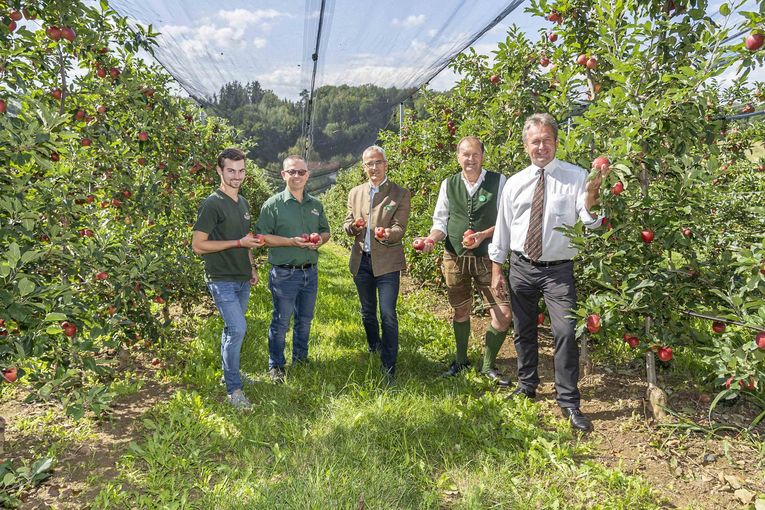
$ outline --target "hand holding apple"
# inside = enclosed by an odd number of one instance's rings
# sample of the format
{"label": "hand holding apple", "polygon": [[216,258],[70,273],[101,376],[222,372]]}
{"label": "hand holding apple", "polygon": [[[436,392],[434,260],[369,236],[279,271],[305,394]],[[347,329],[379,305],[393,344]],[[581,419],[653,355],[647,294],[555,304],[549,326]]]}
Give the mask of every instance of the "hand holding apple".
{"label": "hand holding apple", "polygon": [[385,227],[379,226],[375,228],[374,235],[376,239],[380,240],[384,240],[386,237]]}
{"label": "hand holding apple", "polygon": [[463,234],[463,238],[462,243],[463,247],[467,248],[471,248],[475,246],[479,241],[479,237],[481,236],[481,232],[477,233],[471,229],[467,229]]}
{"label": "hand holding apple", "polygon": [[361,230],[365,228],[366,224],[366,222],[363,218],[359,218],[354,221],[353,225],[357,230]]}

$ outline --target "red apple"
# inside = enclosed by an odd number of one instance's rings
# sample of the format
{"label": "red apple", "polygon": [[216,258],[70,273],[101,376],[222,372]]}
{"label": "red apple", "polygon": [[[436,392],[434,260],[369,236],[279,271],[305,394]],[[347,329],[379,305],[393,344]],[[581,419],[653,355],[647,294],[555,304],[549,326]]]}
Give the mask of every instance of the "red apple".
{"label": "red apple", "polygon": [[470,237],[476,233],[473,229],[469,229],[463,233],[463,243],[467,246],[471,246],[475,243],[475,239]]}
{"label": "red apple", "polygon": [[548,40],[551,42],[556,42],[558,38],[558,35],[555,33],[551,33],[550,35],[549,33]]}
{"label": "red apple", "polygon": [[560,24],[562,22],[562,18],[560,14],[556,11],[554,10],[553,9],[547,17],[548,21]]}
{"label": "red apple", "polygon": [[761,48],[765,40],[765,35],[758,33],[752,33],[746,38],[745,43],[746,48],[750,51],[755,51]]}
{"label": "red apple", "polygon": [[90,238],[94,237],[94,232],[90,229],[81,229],[77,231],[81,237],[90,237]]}
{"label": "red apple", "polygon": [[682,235],[687,238],[691,238],[693,235],[693,233],[691,229],[687,227],[684,227],[682,230]]}
{"label": "red apple", "polygon": [[589,314],[586,319],[586,326],[587,330],[591,333],[596,333],[600,330],[601,326],[601,317],[597,314]]}
{"label": "red apple", "polygon": [[712,329],[715,333],[720,334],[721,334],[725,331],[727,326],[724,322],[718,321],[713,321],[712,325]]}
{"label": "red apple", "polygon": [[610,160],[605,156],[599,156],[593,160],[592,164],[592,168],[603,171],[609,170],[610,166]]}
{"label": "red apple", "polygon": [[70,27],[63,27],[61,30],[61,34],[63,38],[71,42],[73,42],[76,38],[76,34],[74,30]]}
{"label": "red apple", "polygon": [[65,321],[60,325],[65,335],[71,338],[72,337],[76,334],[77,330],[77,326],[71,322]]}
{"label": "red apple", "polygon": [[630,348],[635,348],[639,345],[640,341],[637,337],[631,335],[626,337],[625,340],[628,344]]}
{"label": "red apple", "polygon": [[726,389],[730,389],[731,384],[733,380],[733,377],[731,376],[726,380],[724,384]]}
{"label": "red apple", "polygon": [[165,303],[165,299],[160,296],[155,296],[153,299],[153,301],[160,304],[164,304]]}
{"label": "red apple", "polygon": [[537,324],[539,325],[543,325],[545,321],[545,314],[542,312],[541,311],[538,315],[537,320]]}
{"label": "red apple", "polygon": [[491,83],[496,85],[497,84],[500,82],[500,78],[498,75],[494,74],[495,75],[491,75],[490,79]]}
{"label": "red apple", "polygon": [[765,332],[758,332],[755,338],[755,342],[758,348],[762,350],[765,350]]}
{"label": "red apple", "polygon": [[421,251],[424,249],[425,245],[425,241],[421,238],[417,238],[413,241],[412,245],[413,249],[417,251]]}
{"label": "red apple", "polygon": [[115,315],[117,310],[115,306],[114,305],[110,305],[107,309],[108,314],[111,316]]}
{"label": "red apple", "polygon": [[85,201],[86,203],[91,204],[94,202],[95,198],[95,196],[91,194],[90,193],[87,197],[86,195]]}
{"label": "red apple", "polygon": [[161,360],[155,357],[151,361],[151,365],[155,366],[159,366],[161,364]]}
{"label": "red apple", "polygon": [[613,186],[611,190],[612,194],[616,196],[620,195],[623,191],[624,190],[624,186],[622,182],[621,181],[617,181]]}
{"label": "red apple", "polygon": [[85,116],[85,111],[80,109],[75,113],[74,118],[79,121],[80,120],[82,120]]}
{"label": "red apple", "polygon": [[46,34],[51,40],[56,41],[60,40],[62,36],[62,30],[57,27],[57,26],[54,25],[49,27],[46,30]]}
{"label": "red apple", "polygon": [[111,201],[111,205],[116,208],[117,208],[121,207],[122,203],[122,201],[116,198],[113,198]]}
{"label": "red apple", "polygon": [[16,21],[12,21],[11,20],[7,26],[10,33],[14,32],[17,27],[17,25]]}
{"label": "red apple", "polygon": [[95,279],[98,281],[102,281],[108,279],[108,274],[109,273],[101,271],[103,272],[100,272],[95,275]]}
{"label": "red apple", "polygon": [[647,228],[641,231],[641,239],[642,239],[644,243],[649,244],[654,241],[654,233],[652,229]]}
{"label": "red apple", "polygon": [[257,234],[254,236],[255,240],[259,243],[261,243],[265,242],[265,235],[261,234]]}
{"label": "red apple", "polygon": [[120,70],[117,68],[112,67],[111,69],[110,67],[109,73],[112,78],[115,79],[121,74]]}
{"label": "red apple", "polygon": [[20,21],[22,18],[22,14],[20,11],[16,10],[12,10],[9,14],[10,19],[14,21]]}
{"label": "red apple", "polygon": [[309,242],[310,237],[309,234],[305,233],[304,233],[300,236],[303,242]]}
{"label": "red apple", "polygon": [[51,91],[51,96],[56,100],[61,100],[62,96],[62,90],[57,88]]}
{"label": "red apple", "polygon": [[81,146],[86,147],[88,147],[92,145],[92,143],[91,139],[85,137],[81,139]]}
{"label": "red apple", "polygon": [[50,154],[50,160],[54,162],[56,162],[60,160],[60,155],[55,151]]}
{"label": "red apple", "polygon": [[311,233],[308,240],[309,240],[310,243],[315,244],[319,243],[321,241],[321,237],[320,234],[316,233]]}
{"label": "red apple", "polygon": [[586,61],[585,65],[589,70],[593,70],[597,68],[598,63],[596,58],[595,57],[591,57]]}
{"label": "red apple", "polygon": [[105,106],[104,105],[100,105],[98,106],[97,106],[96,110],[99,114],[103,114],[106,113],[107,110]]}
{"label": "red apple", "polygon": [[97,67],[96,73],[99,78],[105,78],[107,74],[106,70],[103,68],[99,67],[98,69]]}
{"label": "red apple", "polygon": [[148,133],[145,131],[140,131],[138,134],[138,139],[143,142],[148,140]]}
{"label": "red apple", "polygon": [[18,372],[16,367],[12,367],[8,368],[2,369],[2,375],[3,379],[9,383],[12,383],[16,381],[18,376]]}
{"label": "red apple", "polygon": [[6,113],[7,109],[7,105],[5,100],[0,99],[0,113]]}
{"label": "red apple", "polygon": [[127,199],[131,198],[132,194],[133,193],[129,190],[123,190],[122,192],[123,196]]}
{"label": "red apple", "polygon": [[355,220],[354,225],[356,228],[360,229],[365,227],[366,223],[364,219],[363,218],[359,218]]}
{"label": "red apple", "polygon": [[742,113],[750,113],[754,112],[754,107],[751,103],[747,103],[742,109]]}
{"label": "red apple", "polygon": [[550,61],[548,57],[544,56],[540,59],[540,64],[542,67],[546,67],[549,65]]}
{"label": "red apple", "polygon": [[375,228],[374,234],[377,239],[384,239],[385,235],[385,229],[386,228],[379,226]]}
{"label": "red apple", "polygon": [[659,347],[657,351],[657,356],[661,361],[666,362],[670,361],[673,357],[673,352],[671,347]]}
{"label": "red apple", "polygon": [[588,60],[588,56],[585,54],[581,54],[577,57],[576,62],[576,63],[580,65],[585,66]]}

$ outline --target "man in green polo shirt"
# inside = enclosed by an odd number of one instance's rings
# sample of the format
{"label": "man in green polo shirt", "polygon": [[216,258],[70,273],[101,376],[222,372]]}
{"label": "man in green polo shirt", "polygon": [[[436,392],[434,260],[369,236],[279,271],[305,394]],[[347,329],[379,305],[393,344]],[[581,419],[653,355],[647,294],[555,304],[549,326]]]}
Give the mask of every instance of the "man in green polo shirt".
{"label": "man in green polo shirt", "polygon": [[263,241],[254,237],[250,230],[251,219],[248,201],[238,193],[245,178],[245,154],[237,148],[227,148],[218,156],[216,169],[221,179],[220,185],[200,206],[197,220],[193,228],[192,247],[194,253],[203,257],[208,288],[224,321],[221,343],[221,351],[224,379],[231,404],[238,408],[248,408],[251,404],[243,393],[240,372],[240,353],[247,326],[245,317],[251,285],[257,285],[258,274],[253,262],[251,249],[263,247]]}
{"label": "man in green polo shirt", "polygon": [[265,242],[269,249],[268,260],[272,267],[269,276],[269,288],[272,294],[273,310],[268,336],[270,376],[275,383],[283,383],[285,374],[285,338],[294,313],[292,360],[293,365],[307,360],[310,328],[314,312],[318,287],[318,247],[327,242],[330,237],[329,225],[320,201],[306,192],[305,187],[309,174],[305,160],[297,156],[289,156],[284,160],[281,175],[286,184],[285,190],[271,197],[263,204],[256,227],[256,233],[265,235]]}
{"label": "man in green polo shirt", "polygon": [[511,323],[511,312],[507,299],[499,297],[491,288],[492,265],[488,252],[496,221],[499,201],[506,179],[504,175],[483,169],[484,146],[480,139],[474,136],[466,136],[457,144],[457,159],[462,170],[442,181],[433,216],[433,224],[429,236],[424,239],[424,252],[430,252],[436,242],[444,240],[445,244],[442,266],[449,302],[453,309],[453,327],[456,345],[455,359],[443,376],[454,376],[468,366],[467,352],[470,333],[470,314],[472,307],[473,285],[490,306],[491,323],[485,334],[485,350],[481,373],[501,387],[508,388],[510,382],[500,374],[494,365],[497,356]]}

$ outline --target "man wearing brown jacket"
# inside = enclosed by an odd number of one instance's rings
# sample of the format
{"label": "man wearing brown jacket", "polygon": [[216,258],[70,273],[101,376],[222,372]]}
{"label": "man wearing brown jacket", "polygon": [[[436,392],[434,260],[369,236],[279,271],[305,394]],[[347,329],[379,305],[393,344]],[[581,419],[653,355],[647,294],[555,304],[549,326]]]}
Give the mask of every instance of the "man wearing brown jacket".
{"label": "man wearing brown jacket", "polygon": [[[369,181],[352,189],[349,194],[344,229],[347,234],[355,237],[350,259],[350,269],[359,294],[362,320],[366,334],[370,353],[380,353],[383,369],[389,383],[393,381],[398,350],[398,324],[396,305],[400,284],[400,272],[406,267],[402,241],[408,221],[410,210],[410,192],[387,179],[387,160],[383,149],[373,145],[363,152],[362,160]],[[379,295],[380,321],[376,314]],[[382,336],[380,332],[380,322],[382,326]]]}

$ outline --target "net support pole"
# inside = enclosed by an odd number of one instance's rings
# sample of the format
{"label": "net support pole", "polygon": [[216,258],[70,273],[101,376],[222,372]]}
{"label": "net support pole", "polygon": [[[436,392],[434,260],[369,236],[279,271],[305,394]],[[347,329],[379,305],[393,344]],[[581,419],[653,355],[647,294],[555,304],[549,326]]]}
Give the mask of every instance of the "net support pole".
{"label": "net support pole", "polygon": [[403,141],[403,135],[402,133],[403,129],[404,107],[404,103],[403,101],[399,103],[399,143],[401,144]]}

